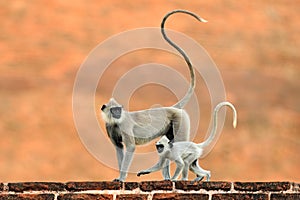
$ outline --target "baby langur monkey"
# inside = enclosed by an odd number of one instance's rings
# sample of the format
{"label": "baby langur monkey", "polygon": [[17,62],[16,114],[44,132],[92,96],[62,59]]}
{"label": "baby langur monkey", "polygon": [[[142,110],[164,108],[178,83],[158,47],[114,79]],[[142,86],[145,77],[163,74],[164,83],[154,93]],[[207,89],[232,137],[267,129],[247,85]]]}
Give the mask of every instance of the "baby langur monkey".
{"label": "baby langur monkey", "polygon": [[170,141],[167,137],[163,136],[156,144],[156,147],[159,155],[159,159],[158,163],[149,169],[138,172],[137,176],[148,174],[152,172],[160,170],[165,164],[167,160],[175,161],[176,165],[176,169],[174,174],[171,180],[177,180],[178,176],[182,173],[182,180],[188,180],[188,169],[197,175],[194,181],[198,181],[202,180],[205,176],[207,181],[209,181],[211,176],[210,171],[205,170],[201,168],[198,164],[198,159],[202,158],[205,148],[210,145],[210,144],[214,139],[217,127],[217,114],[221,107],[225,106],[229,106],[233,111],[233,126],[235,129],[237,122],[237,114],[236,110],[232,104],[228,102],[221,102],[215,107],[213,115],[213,127],[207,140],[201,143],[197,144],[193,142],[184,141],[180,142],[176,142]]}
{"label": "baby langur monkey", "polygon": [[[195,86],[195,75],[193,67],[188,57],[183,50],[169,39],[165,34],[164,27],[165,22],[170,15],[177,13],[181,13],[188,14],[201,22],[205,22],[207,21],[188,11],[182,10],[175,10],[169,13],[162,19],[161,28],[162,35],[166,41],[182,55],[188,66],[190,73],[191,81],[190,86],[185,96],[173,106],[168,107],[154,108],[131,112],[127,111],[115,100],[112,97],[109,102],[101,107],[101,111],[102,117],[105,122],[106,129],[108,136],[115,147],[116,151],[120,176],[114,181],[123,181],[126,179],[128,170],[132,161],[136,145],[142,145],[164,135],[170,136],[174,137],[174,141],[189,141],[190,125],[190,120],[187,112],[183,109],[190,99],[193,94]],[[164,179],[169,179],[170,177],[168,164],[167,167],[162,170],[163,172]],[[124,145],[126,149],[124,152]]]}

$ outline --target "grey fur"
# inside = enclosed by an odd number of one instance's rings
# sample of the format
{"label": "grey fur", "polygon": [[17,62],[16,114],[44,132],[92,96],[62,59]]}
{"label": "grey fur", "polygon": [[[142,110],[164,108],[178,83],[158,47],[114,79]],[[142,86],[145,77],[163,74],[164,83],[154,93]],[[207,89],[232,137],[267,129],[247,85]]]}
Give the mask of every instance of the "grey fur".
{"label": "grey fur", "polygon": [[173,176],[171,180],[176,181],[180,174],[182,174],[182,180],[188,180],[188,169],[197,175],[196,181],[202,180],[204,176],[208,182],[211,176],[210,171],[205,170],[201,168],[198,164],[198,159],[202,157],[204,150],[213,140],[216,132],[217,124],[217,114],[221,107],[225,106],[229,106],[233,111],[233,126],[236,127],[237,119],[237,115],[236,111],[234,107],[231,103],[227,102],[221,102],[215,107],[213,115],[213,128],[208,139],[203,142],[199,144],[192,142],[185,141],[179,142],[175,142],[171,146],[169,139],[164,136],[156,143],[157,150],[160,157],[158,163],[149,169],[138,172],[137,176],[148,174],[152,172],[157,171],[163,168],[167,160],[175,161],[177,167]]}
{"label": "grey fur", "polygon": [[[121,105],[112,98],[106,105],[103,105],[101,109],[103,118],[106,123],[106,129],[109,137],[116,148],[118,162],[120,175],[115,181],[123,181],[126,179],[128,170],[132,160],[136,145],[146,144],[156,138],[166,135],[172,140],[176,142],[181,141],[189,141],[190,125],[190,120],[188,115],[183,108],[192,96],[195,86],[195,79],[194,70],[188,58],[182,49],[172,42],[166,35],[164,31],[164,23],[169,16],[175,13],[183,13],[191,15],[200,21],[205,22],[205,20],[188,11],[180,10],[176,10],[167,14],[162,21],[161,28],[162,34],[165,40],[177,50],[184,58],[189,68],[191,77],[191,82],[190,87],[186,95],[177,103],[173,106],[170,107],[154,108],[146,110],[131,112],[124,110]],[[163,175],[164,179],[170,179],[169,167],[167,165],[163,170]],[[124,151],[123,143],[126,147],[126,150],[124,154]]]}
{"label": "grey fur", "polygon": [[[131,112],[125,111],[122,107],[121,117],[116,120],[111,112],[111,108],[120,107],[120,105],[112,98],[102,111],[102,116],[106,123],[106,129],[109,137],[116,148],[118,161],[120,172],[120,177],[115,180],[124,181],[126,178],[129,166],[132,160],[133,153],[136,145],[141,145],[149,142],[168,133],[173,129],[174,141],[189,141],[190,123],[188,114],[182,109],[171,107],[154,108],[146,110]],[[168,169],[165,169],[164,176],[165,179],[169,179],[168,173]],[[123,143],[126,147],[126,152],[124,153]]]}

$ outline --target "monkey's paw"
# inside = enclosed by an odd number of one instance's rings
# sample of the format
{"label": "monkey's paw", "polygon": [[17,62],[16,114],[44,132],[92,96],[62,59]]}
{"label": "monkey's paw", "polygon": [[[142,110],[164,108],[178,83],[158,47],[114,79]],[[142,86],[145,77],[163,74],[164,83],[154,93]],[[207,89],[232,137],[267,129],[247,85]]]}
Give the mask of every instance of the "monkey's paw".
{"label": "monkey's paw", "polygon": [[194,182],[201,181],[202,181],[204,177],[205,176],[198,176],[193,180]]}
{"label": "monkey's paw", "polygon": [[142,175],[149,174],[151,172],[149,171],[143,170],[145,171],[141,171],[137,173],[137,175],[138,177]]}
{"label": "monkey's paw", "polygon": [[112,181],[114,182],[124,182],[118,178],[117,178]]}

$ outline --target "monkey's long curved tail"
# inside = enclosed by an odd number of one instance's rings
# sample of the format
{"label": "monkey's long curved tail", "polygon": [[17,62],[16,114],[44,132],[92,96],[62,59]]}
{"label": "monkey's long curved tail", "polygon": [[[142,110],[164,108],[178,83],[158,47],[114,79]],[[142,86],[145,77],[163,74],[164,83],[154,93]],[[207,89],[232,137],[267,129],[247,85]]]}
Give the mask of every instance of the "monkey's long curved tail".
{"label": "monkey's long curved tail", "polygon": [[191,79],[191,83],[187,93],[186,94],[181,100],[174,105],[172,106],[178,108],[183,108],[187,103],[190,99],[193,93],[195,87],[195,83],[196,83],[194,70],[189,58],[188,57],[184,51],[178,46],[168,38],[165,32],[164,27],[165,22],[170,15],[177,13],[182,13],[190,15],[197,19],[198,21],[203,22],[207,22],[206,20],[200,17],[189,11],[183,10],[174,10],[166,14],[162,21],[161,26],[161,32],[165,40],[172,46],[182,55],[186,62],[189,68],[190,72]]}
{"label": "monkey's long curved tail", "polygon": [[234,106],[229,102],[221,102],[215,107],[213,115],[213,126],[209,136],[205,141],[199,144],[197,144],[199,147],[204,148],[210,145],[214,139],[216,134],[217,128],[217,120],[218,116],[217,115],[222,106],[228,106],[232,109],[233,113],[233,127],[236,128],[237,124],[237,112]]}

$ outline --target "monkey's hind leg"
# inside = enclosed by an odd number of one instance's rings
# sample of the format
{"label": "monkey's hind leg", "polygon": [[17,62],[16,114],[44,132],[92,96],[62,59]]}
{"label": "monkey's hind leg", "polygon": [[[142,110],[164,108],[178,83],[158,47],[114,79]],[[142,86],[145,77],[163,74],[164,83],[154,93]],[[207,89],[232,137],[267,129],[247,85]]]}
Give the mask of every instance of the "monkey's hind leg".
{"label": "monkey's hind leg", "polygon": [[197,175],[197,176],[193,181],[195,182],[203,180],[204,176],[201,176]]}
{"label": "monkey's hind leg", "polygon": [[182,172],[182,175],[181,180],[187,181],[188,179],[188,175],[189,165],[185,162]]}
{"label": "monkey's hind leg", "polygon": [[176,165],[176,169],[174,174],[172,178],[171,179],[172,181],[176,181],[181,173],[184,167],[184,163],[182,159],[180,158],[176,160],[175,161]]}
{"label": "monkey's hind leg", "polygon": [[211,175],[210,171],[202,169],[198,164],[198,160],[195,160],[190,166],[190,170],[198,176],[193,180],[195,181],[199,181],[203,179],[204,177],[205,175],[206,177],[206,181],[209,181],[211,176]]}
{"label": "monkey's hind leg", "polygon": [[183,159],[184,163],[183,171],[182,172],[182,176],[181,180],[188,180],[188,171],[190,167],[191,163],[193,163],[194,160],[197,160],[197,155],[195,153],[191,153]]}

